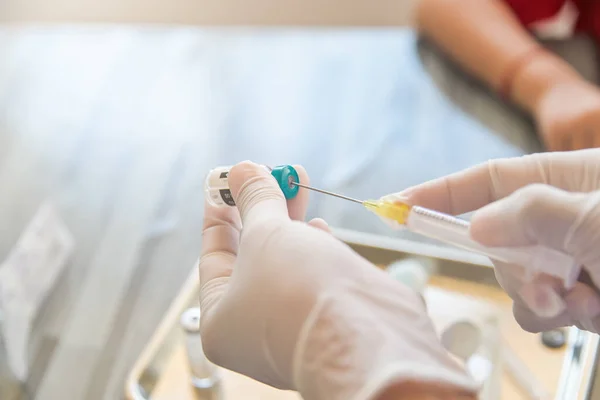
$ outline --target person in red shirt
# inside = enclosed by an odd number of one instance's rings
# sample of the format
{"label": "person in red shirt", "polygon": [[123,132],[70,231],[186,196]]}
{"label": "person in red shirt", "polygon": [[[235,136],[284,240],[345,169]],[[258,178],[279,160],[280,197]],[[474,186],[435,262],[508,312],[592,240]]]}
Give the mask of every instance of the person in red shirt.
{"label": "person in red shirt", "polygon": [[566,38],[580,34],[588,35],[596,41],[600,41],[600,0],[421,0],[417,9],[417,22],[420,32],[431,40],[466,70],[490,86],[506,99],[515,103],[530,113],[536,122],[539,134],[546,148],[551,151],[575,150],[600,146],[600,91],[598,87],[584,79],[571,65],[539,43],[538,38]]}

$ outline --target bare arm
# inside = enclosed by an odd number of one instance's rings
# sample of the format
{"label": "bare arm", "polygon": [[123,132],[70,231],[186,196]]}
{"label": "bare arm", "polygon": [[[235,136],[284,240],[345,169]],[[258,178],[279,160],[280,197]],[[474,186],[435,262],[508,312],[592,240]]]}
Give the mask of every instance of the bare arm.
{"label": "bare arm", "polygon": [[[523,27],[507,5],[502,0],[421,0],[417,12],[417,23],[421,32],[430,38],[464,68],[493,88],[498,89],[504,82],[507,73],[523,56],[539,46],[534,37]],[[577,72],[561,59],[549,52],[542,51],[514,71],[510,94],[513,100],[528,111],[534,111],[538,100],[545,91],[554,84],[573,79],[578,76]]]}
{"label": "bare arm", "polygon": [[477,400],[477,396],[475,394],[462,392],[453,388],[432,383],[406,382],[391,387],[376,400]]}

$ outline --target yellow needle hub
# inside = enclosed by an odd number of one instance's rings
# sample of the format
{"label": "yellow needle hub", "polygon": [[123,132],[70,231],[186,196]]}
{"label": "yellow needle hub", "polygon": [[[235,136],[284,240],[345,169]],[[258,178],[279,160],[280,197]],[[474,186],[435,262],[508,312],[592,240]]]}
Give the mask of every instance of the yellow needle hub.
{"label": "yellow needle hub", "polygon": [[386,202],[379,200],[365,200],[362,204],[369,210],[381,217],[392,220],[404,225],[408,217],[411,208],[412,207],[408,205],[403,203],[398,203]]}

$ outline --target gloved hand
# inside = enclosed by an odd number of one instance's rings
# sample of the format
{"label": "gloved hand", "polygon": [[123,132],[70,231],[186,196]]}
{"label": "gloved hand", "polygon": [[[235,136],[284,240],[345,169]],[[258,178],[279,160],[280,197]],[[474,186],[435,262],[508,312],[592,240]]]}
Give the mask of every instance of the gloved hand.
{"label": "gloved hand", "polygon": [[[262,167],[246,162],[232,168],[229,177],[230,187],[239,211],[234,208],[216,208],[206,205],[203,245],[199,268],[201,285],[201,334],[206,355],[215,363],[278,388],[298,390],[304,398],[333,400],[374,399],[390,385],[424,383],[426,388],[456,395],[473,393],[476,388],[461,366],[452,360],[439,341],[419,295],[396,281],[358,255],[328,232],[323,221],[303,223],[308,193],[302,189],[296,198],[287,203],[273,178]],[[298,168],[302,183],[308,179],[303,169]]]}
{"label": "gloved hand", "polygon": [[[471,237],[486,246],[520,246],[540,244],[571,254],[583,267],[579,282],[570,290],[565,290],[560,280],[544,275],[529,283],[524,280],[524,266],[495,263],[495,271],[498,281],[514,301],[513,311],[517,321],[526,330],[536,332],[572,325],[594,332],[600,332],[600,299],[598,292],[600,279],[600,150],[593,149],[573,152],[537,154],[518,158],[494,160],[458,173],[413,187],[390,197],[443,212],[458,215],[476,210],[471,220]],[[562,312],[551,318],[543,317],[542,310],[549,301],[562,305]],[[549,286],[555,289],[550,292],[546,290]]]}

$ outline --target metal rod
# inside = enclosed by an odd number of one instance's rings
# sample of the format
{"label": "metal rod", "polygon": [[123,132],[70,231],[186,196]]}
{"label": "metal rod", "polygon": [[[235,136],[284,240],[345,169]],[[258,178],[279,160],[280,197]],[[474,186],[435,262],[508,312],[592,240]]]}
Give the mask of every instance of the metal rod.
{"label": "metal rod", "polygon": [[324,194],[332,196],[346,200],[361,204],[363,204],[363,201],[353,198],[345,196],[331,192],[301,184],[297,182],[291,182],[291,184],[296,185],[300,187],[318,192]]}

